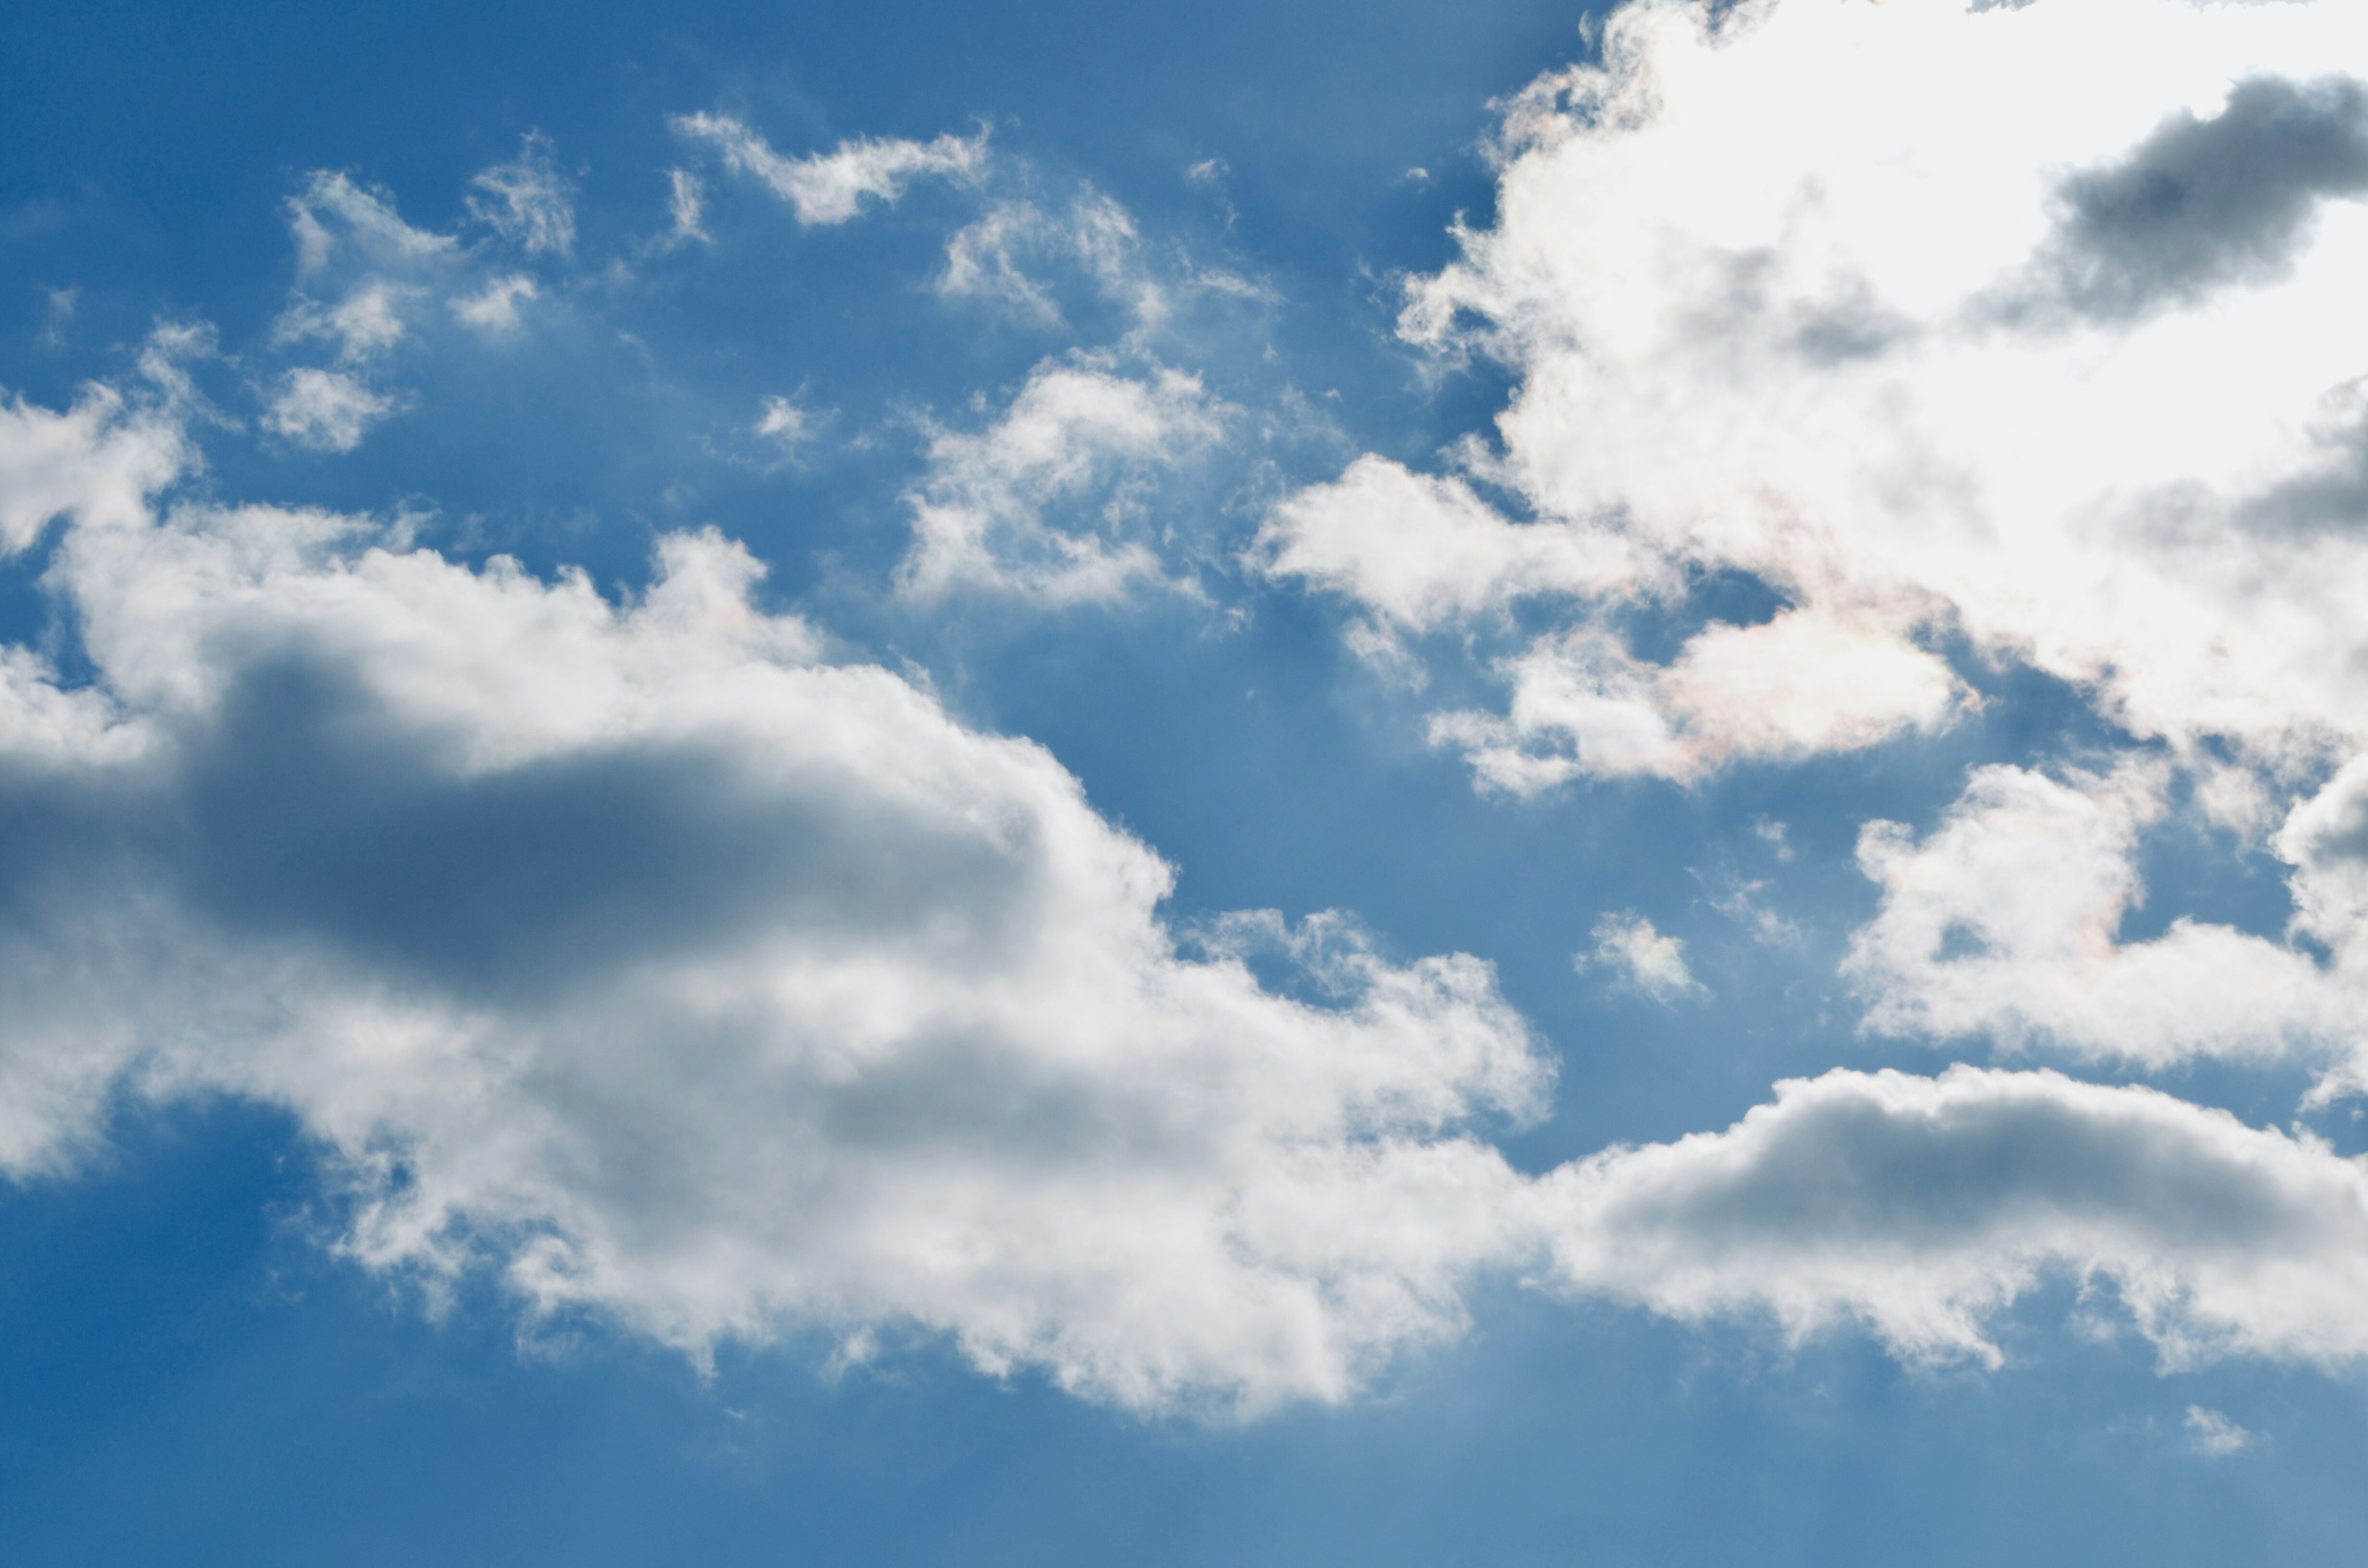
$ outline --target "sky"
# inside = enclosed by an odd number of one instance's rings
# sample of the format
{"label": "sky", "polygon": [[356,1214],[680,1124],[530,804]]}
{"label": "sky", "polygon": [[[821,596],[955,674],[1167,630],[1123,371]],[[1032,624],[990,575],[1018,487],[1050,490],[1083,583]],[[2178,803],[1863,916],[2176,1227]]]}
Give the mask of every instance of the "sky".
{"label": "sky", "polygon": [[11,1563],[1804,1563],[2350,1561],[2368,1426],[2368,17],[2335,0],[1633,0],[1611,6],[245,6],[222,15],[101,0],[0,15],[0,1536]]}

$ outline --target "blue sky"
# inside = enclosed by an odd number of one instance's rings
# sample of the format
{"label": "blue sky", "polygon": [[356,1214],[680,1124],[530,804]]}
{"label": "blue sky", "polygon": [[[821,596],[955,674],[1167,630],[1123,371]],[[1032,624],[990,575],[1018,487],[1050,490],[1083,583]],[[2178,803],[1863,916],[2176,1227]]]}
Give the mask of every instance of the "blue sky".
{"label": "blue sky", "polygon": [[2368,1077],[2368,710],[2357,698],[2367,351],[2352,281],[2368,250],[2368,29],[2334,3],[1639,1],[1625,6],[704,7],[18,9],[0,37],[0,1537],[16,1562],[1849,1562],[2339,1558],[2361,1526]]}

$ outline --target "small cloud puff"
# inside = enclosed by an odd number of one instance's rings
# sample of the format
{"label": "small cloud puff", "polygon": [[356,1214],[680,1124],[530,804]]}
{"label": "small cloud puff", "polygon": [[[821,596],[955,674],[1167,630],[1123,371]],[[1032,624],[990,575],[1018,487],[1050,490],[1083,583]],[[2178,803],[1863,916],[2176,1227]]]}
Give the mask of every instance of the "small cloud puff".
{"label": "small cloud puff", "polygon": [[1600,968],[1613,971],[1622,983],[1667,1005],[1681,998],[1707,996],[1707,990],[1693,977],[1685,960],[1683,941],[1659,933],[1650,919],[1634,911],[1604,915],[1591,931],[1597,944],[1591,953],[1578,955],[1573,961],[1577,969]]}
{"label": "small cloud puff", "polygon": [[400,409],[399,399],[374,392],[348,373],[314,368],[301,368],[286,372],[264,418],[265,426],[297,446],[321,451],[343,453],[357,448],[370,427]]}

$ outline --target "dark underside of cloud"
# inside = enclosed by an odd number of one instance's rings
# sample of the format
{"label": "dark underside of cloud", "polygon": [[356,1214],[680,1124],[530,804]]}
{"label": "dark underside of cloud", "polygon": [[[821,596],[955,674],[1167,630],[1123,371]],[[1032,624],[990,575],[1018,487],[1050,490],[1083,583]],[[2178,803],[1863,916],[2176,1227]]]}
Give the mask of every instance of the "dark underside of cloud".
{"label": "dark underside of cloud", "polygon": [[2083,317],[2122,321],[2196,299],[2218,287],[2274,278],[2304,238],[2320,200],[2368,192],[2368,88],[2346,76],[2305,83],[2259,76],[2237,84],[2219,115],[2202,120],[2185,110],[2170,117],[2118,164],[2075,175],[2059,187],[2062,210],[2048,267],[2061,300]]}

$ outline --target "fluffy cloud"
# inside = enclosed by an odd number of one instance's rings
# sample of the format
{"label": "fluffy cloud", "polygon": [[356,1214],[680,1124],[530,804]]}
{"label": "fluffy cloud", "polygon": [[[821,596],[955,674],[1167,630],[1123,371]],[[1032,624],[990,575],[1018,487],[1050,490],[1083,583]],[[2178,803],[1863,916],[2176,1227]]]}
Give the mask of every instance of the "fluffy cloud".
{"label": "fluffy cloud", "polygon": [[2157,1066],[2197,1055],[2271,1057],[2302,1041],[2333,1051],[2360,1040],[2362,995],[2355,984],[2295,950],[2228,927],[2177,918],[2160,937],[2124,944],[2116,932],[2143,892],[2133,860],[2142,831],[2164,812],[2168,768],[2141,762],[2103,777],[2076,775],[2065,782],[2009,766],[1980,768],[1939,827],[1920,843],[1899,823],[1872,822],[1861,835],[1859,861],[1884,892],[1878,915],[1854,937],[1845,968],[1870,1001],[1870,1028],[1944,1038],[1987,1035],[2017,1044],[2035,1036],[2081,1053]]}
{"label": "fluffy cloud", "polygon": [[1604,916],[1592,930],[1597,944],[1591,953],[1579,955],[1576,962],[1582,969],[1592,966],[1612,970],[1622,983],[1663,1003],[1704,994],[1704,989],[1693,977],[1686,962],[1681,940],[1660,933],[1650,919],[1634,911]]}
{"label": "fluffy cloud", "polygon": [[1140,581],[1162,577],[1161,537],[1142,514],[1140,481],[1206,448],[1221,435],[1233,410],[1206,392],[1198,377],[1155,365],[1140,374],[1124,374],[1109,355],[1078,355],[1041,363],[996,422],[980,432],[939,431],[930,440],[928,474],[906,497],[914,514],[914,541],[897,574],[902,591],[925,599],[962,586],[1007,593],[1053,604],[1113,599]]}
{"label": "fluffy cloud", "polygon": [[2001,1360],[1986,1324],[2044,1279],[2078,1280],[2086,1311],[2101,1325],[2120,1319],[2155,1344],[2167,1369],[2232,1352],[2340,1365],[2368,1356],[2368,1323],[2356,1307],[2368,1280],[2368,1170],[2309,1140],[2248,1127],[2230,1115],[2143,1088],[2089,1085],[2054,1074],[1957,1068],[1935,1079],[1846,1072],[1779,1085],[1777,1097],[1726,1131],[1643,1148],[1613,1149],[1551,1173],[1541,1185],[1554,1258],[1550,1278],[1573,1294],[1628,1301],[1684,1321],[1766,1316],[1795,1340],[1839,1322],[1862,1323],[1907,1358]]}
{"label": "fluffy cloud", "polygon": [[[1483,963],[1461,956],[1388,963],[1341,922],[1235,921],[1198,957],[1181,952],[1157,915],[1169,869],[1088,807],[1076,780],[1035,745],[972,732],[889,671],[823,662],[810,629],[755,605],[756,562],[714,534],[668,537],[647,593],[619,606],[577,574],[542,583],[499,561],[474,572],[327,513],[188,506],[154,518],[137,500],[178,466],[175,452],[104,401],[65,416],[19,409],[1,435],[10,471],[62,475],[17,502],[28,540],[51,508],[73,513],[44,579],[78,628],[93,676],[71,687],[22,648],[0,660],[0,1166],[19,1175],[70,1166],[114,1092],[233,1091],[289,1108],[349,1185],[354,1256],[432,1279],[482,1262],[541,1313],[593,1311],[690,1351],[791,1328],[943,1332],[984,1368],[1038,1367],[1071,1389],[1134,1405],[1341,1398],[1392,1351],[1454,1330],[1464,1276],[1516,1254],[1521,1181],[1468,1124],[1536,1111],[1549,1070]],[[1328,1001],[1310,1006],[1261,988],[1241,949],[1273,941]]]}
{"label": "fluffy cloud", "polygon": [[975,176],[988,157],[985,131],[969,140],[945,133],[928,142],[901,139],[856,138],[843,142],[831,152],[797,159],[781,155],[757,132],[735,118],[702,112],[675,117],[671,123],[678,135],[713,146],[728,168],[757,177],[791,204],[802,225],[836,225],[856,218],[867,199],[894,203],[913,179],[925,176],[966,180]]}
{"label": "fluffy cloud", "polygon": [[[1548,1288],[1691,1320],[1770,1318],[1793,1336],[1858,1321],[1907,1357],[1997,1358],[1987,1324],[2041,1279],[2077,1278],[2098,1322],[2118,1313],[2174,1367],[2227,1353],[2339,1363],[2368,1352],[2368,1173],[2320,1145],[2143,1089],[2087,1086],[2048,1073],[1845,1074],[1790,1085],[1733,1128],[1522,1176],[1477,1131],[1538,1111],[1551,1068],[1476,959],[1387,961],[1344,919],[1234,916],[1181,948],[1157,915],[1169,869],[1088,807],[1076,780],[1037,746],[962,728],[928,694],[880,667],[830,663],[807,625],[759,608],[752,558],[713,533],[667,537],[649,589],[619,605],[575,574],[545,583],[500,560],[473,571],[330,513],[188,504],[156,517],[142,499],[193,460],[119,403],[62,415],[17,407],[0,431],[6,472],[58,473],[17,540],[69,513],[43,578],[80,633],[92,677],[71,685],[25,648],[0,656],[0,1167],[16,1176],[72,1170],[116,1096],[238,1093],[288,1108],[345,1185],[353,1258],[430,1282],[493,1267],[534,1314],[596,1313],[689,1351],[817,1328],[860,1350],[901,1329],[949,1335],[983,1369],[1039,1369],[1079,1393],[1144,1408],[1344,1398],[1394,1354],[1457,1332],[1474,1274],[1529,1268]],[[1682,984],[1682,954],[1639,918],[1606,925],[1605,945],[1642,978]],[[1265,989],[1247,961],[1261,944],[1300,971],[1317,1003]]]}
{"label": "fluffy cloud", "polygon": [[[1472,615],[1520,596],[1562,595],[1585,630],[1606,637],[1603,605],[1661,600],[1681,573],[1740,570],[1863,640],[1783,653],[1808,684],[1782,734],[1728,747],[1731,757],[1853,746],[1899,725],[1939,722],[1938,669],[1912,675],[1924,630],[1962,631],[1985,653],[2026,660],[2086,687],[2112,720],[2184,746],[2219,736],[2279,771],[2340,759],[2368,720],[2351,679],[2368,550],[2333,521],[2360,510],[2360,348],[2340,330],[2368,246],[2358,73],[2368,73],[2368,24],[2343,6],[2216,6],[2160,0],[1973,8],[1947,0],[1881,6],[1635,0],[1605,24],[1601,62],[1545,77],[1510,103],[1496,226],[1461,232],[1462,260],[1411,285],[1404,334],[1444,352],[1495,354],[1520,377],[1495,451],[1470,460],[1534,512],[1524,523],[1468,505],[1452,528],[1409,529],[1384,503],[1360,534],[1324,520],[1353,501],[1323,490],[1276,514],[1272,564],[1405,620],[1411,602]],[[1575,677],[1551,640],[1504,667],[1520,710],[1549,677],[1626,710],[1624,650],[1585,642]],[[1549,750],[1569,773],[1634,768],[1633,751],[1589,747],[1584,727]],[[1895,686],[1892,700],[1854,713],[1844,666]],[[1503,733],[1461,726],[1445,737],[1491,758]],[[1373,459],[1343,483],[1377,489]]]}

